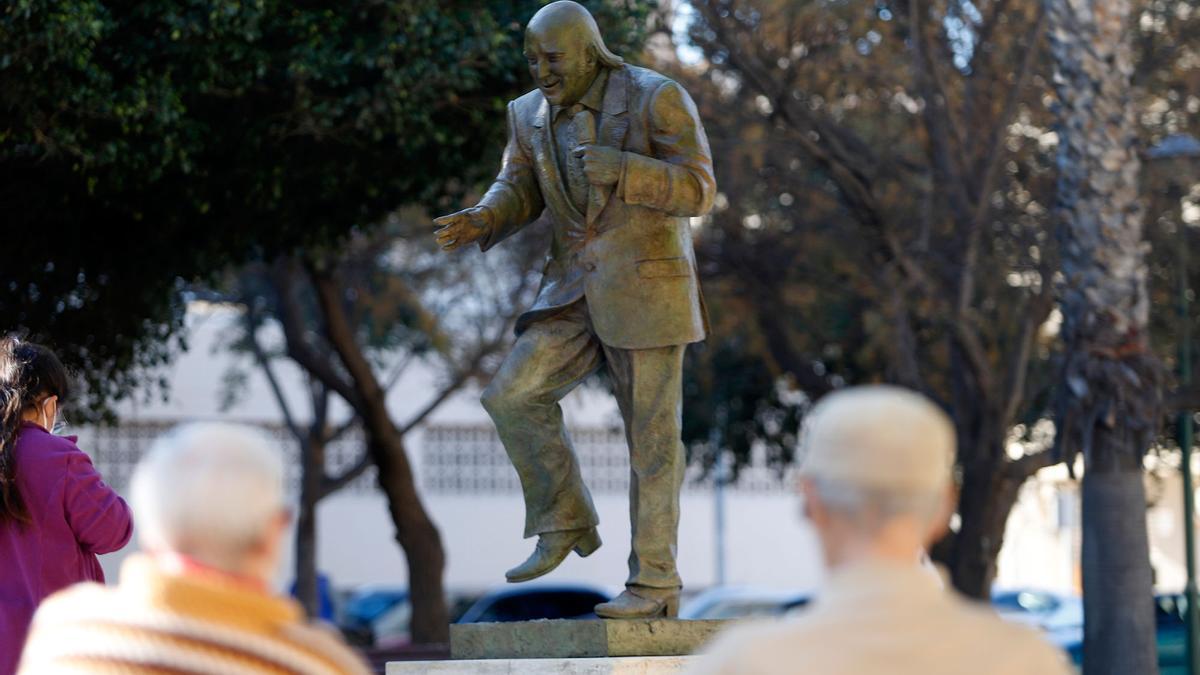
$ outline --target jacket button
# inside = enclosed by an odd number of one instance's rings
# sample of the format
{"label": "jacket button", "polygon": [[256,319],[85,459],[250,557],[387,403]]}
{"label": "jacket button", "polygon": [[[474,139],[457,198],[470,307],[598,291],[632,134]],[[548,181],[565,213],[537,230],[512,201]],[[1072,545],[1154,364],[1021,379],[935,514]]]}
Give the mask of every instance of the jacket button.
{"label": "jacket button", "polygon": [[585,270],[589,272],[594,272],[596,269],[596,264],[593,262],[587,262],[584,266]]}

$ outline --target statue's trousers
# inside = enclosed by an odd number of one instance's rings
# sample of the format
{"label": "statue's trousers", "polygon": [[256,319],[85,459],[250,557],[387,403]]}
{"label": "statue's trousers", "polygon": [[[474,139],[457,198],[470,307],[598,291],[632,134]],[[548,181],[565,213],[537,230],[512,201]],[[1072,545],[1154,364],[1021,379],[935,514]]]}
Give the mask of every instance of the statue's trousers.
{"label": "statue's trousers", "polygon": [[681,437],[682,360],[686,345],[630,350],[614,348],[601,343],[593,332],[585,300],[579,300],[556,314],[533,322],[521,335],[481,398],[519,475],[526,504],[525,536],[596,526],[598,519],[565,426],[559,401],[588,376],[604,365],[609,373],[624,422],[630,455],[630,513],[632,532],[628,585],[668,589],[682,586],[676,566],[680,490],[686,463]]}

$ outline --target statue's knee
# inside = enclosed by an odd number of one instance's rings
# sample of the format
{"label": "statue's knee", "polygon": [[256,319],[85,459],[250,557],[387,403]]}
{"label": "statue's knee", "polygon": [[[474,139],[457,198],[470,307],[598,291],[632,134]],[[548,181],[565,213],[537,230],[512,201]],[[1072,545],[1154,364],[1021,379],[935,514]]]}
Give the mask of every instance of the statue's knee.
{"label": "statue's knee", "polygon": [[511,390],[499,384],[494,380],[482,391],[481,402],[486,411],[494,418],[503,417],[515,407],[514,397]]}
{"label": "statue's knee", "polygon": [[479,400],[484,404],[484,409],[492,418],[493,422],[499,423],[506,419],[522,418],[535,411],[538,406],[535,401],[534,396],[529,390],[512,386],[511,382],[506,383],[493,380],[484,391]]}

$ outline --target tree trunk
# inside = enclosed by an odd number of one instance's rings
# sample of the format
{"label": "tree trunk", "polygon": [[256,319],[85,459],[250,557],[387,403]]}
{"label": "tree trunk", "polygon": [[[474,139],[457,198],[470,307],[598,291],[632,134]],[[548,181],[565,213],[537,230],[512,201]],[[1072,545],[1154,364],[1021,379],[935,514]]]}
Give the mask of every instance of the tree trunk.
{"label": "tree trunk", "polygon": [[446,644],[449,640],[449,616],[443,584],[445,556],[439,532],[429,517],[416,490],[412,473],[401,438],[395,430],[387,431],[388,422],[379,434],[371,432],[370,448],[379,469],[379,483],[388,500],[389,511],[396,529],[395,537],[405,553],[409,568],[409,590],[412,607],[411,640],[418,644]]}
{"label": "tree trunk", "polygon": [[386,406],[385,393],[356,339],[343,307],[340,287],[334,279],[322,273],[313,273],[313,282],[325,321],[329,340],[352,379],[356,395],[356,411],[362,419],[368,438],[368,446],[379,472],[379,484],[387,499],[389,511],[396,529],[395,537],[405,553],[409,569],[409,593],[412,606],[411,639],[416,644],[447,644],[449,639],[449,616],[443,584],[445,556],[439,532],[428,515],[416,487],[411,465],[407,457],[402,436],[392,420]]}
{"label": "tree trunk", "polygon": [[1079,451],[1084,455],[1082,565],[1085,615],[1084,674],[1089,675],[1137,673],[1151,675],[1158,673],[1142,462],[1159,415],[1161,368],[1149,353],[1147,338],[1148,301],[1146,288],[1135,115],[1131,94],[1130,0],[1046,0],[1060,109],[1059,134],[1058,236],[1062,252],[1062,304],[1065,359],[1059,394],[1057,442],[1068,461]]}
{"label": "tree trunk", "polygon": [[316,507],[321,496],[321,483],[324,476],[324,461],[325,449],[324,440],[314,433],[302,442],[301,453],[301,480],[299,504],[296,527],[296,558],[295,563],[296,597],[305,608],[310,617],[319,617],[320,611],[317,563],[316,559],[317,539],[315,516]]}
{"label": "tree trunk", "polygon": [[963,469],[963,479],[958,507],[960,521],[958,531],[938,544],[931,553],[933,558],[947,567],[954,587],[969,598],[987,599],[997,570],[997,558],[1002,547],[1007,521],[1026,476],[1014,476],[1008,470],[1008,460],[995,461],[995,453],[987,452],[988,459],[979,458]]}

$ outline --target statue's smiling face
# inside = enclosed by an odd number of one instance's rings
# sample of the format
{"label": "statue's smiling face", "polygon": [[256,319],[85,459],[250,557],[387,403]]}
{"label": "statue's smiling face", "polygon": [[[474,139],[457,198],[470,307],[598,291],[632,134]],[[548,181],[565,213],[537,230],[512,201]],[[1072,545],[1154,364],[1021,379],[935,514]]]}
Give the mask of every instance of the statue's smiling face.
{"label": "statue's smiling face", "polygon": [[559,26],[552,25],[543,27],[530,26],[526,33],[525,54],[534,82],[552,105],[569,106],[579,101],[588,90],[598,73],[598,61],[593,48],[588,45],[587,40],[570,26]]}

